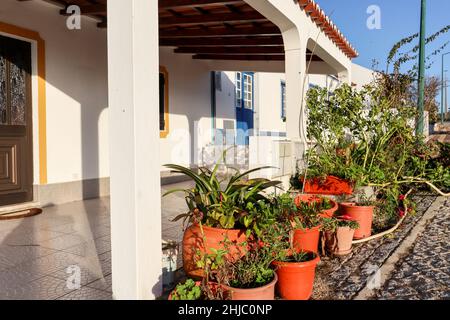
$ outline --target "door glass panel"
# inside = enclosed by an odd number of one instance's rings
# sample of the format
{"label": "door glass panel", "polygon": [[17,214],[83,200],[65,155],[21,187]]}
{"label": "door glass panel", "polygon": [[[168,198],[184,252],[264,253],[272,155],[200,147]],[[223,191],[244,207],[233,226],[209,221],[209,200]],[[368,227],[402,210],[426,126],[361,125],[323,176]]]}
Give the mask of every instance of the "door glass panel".
{"label": "door glass panel", "polygon": [[247,109],[253,109],[253,77],[252,75],[248,75],[246,74],[244,78],[244,107]]}
{"label": "door glass panel", "polygon": [[238,72],[236,74],[236,107],[240,108],[241,107],[242,95],[242,81],[241,74],[242,73]]}
{"label": "door glass panel", "polygon": [[6,77],[6,59],[2,56],[0,56],[0,124],[6,124],[7,119],[6,118],[7,103],[6,98],[7,100]]}
{"label": "door glass panel", "polygon": [[26,84],[26,72],[21,68],[15,64],[11,63],[10,66],[10,76],[11,98],[11,125],[26,125],[26,95],[27,91]]}

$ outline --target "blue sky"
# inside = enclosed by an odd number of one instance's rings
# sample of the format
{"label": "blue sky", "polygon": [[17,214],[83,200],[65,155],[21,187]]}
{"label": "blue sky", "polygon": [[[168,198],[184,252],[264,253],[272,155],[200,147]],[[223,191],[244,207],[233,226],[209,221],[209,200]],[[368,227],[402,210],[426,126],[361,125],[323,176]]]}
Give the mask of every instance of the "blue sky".
{"label": "blue sky", "polygon": [[[354,62],[370,68],[374,59],[380,63],[380,68],[385,69],[387,54],[396,42],[403,38],[419,31],[420,13],[420,0],[315,0],[361,54]],[[427,36],[450,24],[450,0],[427,0]],[[381,10],[381,30],[370,30],[366,27],[369,16],[366,9],[372,5],[378,5]],[[434,63],[431,68],[427,70],[427,75],[437,75],[440,79],[441,71],[441,54],[433,58]],[[442,36],[427,48],[427,53],[430,53],[445,43],[450,40],[450,32]],[[450,55],[446,55],[446,65],[449,70],[447,75],[450,79]],[[407,48],[411,48],[418,43],[417,39]],[[449,44],[443,52],[450,52],[450,44]]]}

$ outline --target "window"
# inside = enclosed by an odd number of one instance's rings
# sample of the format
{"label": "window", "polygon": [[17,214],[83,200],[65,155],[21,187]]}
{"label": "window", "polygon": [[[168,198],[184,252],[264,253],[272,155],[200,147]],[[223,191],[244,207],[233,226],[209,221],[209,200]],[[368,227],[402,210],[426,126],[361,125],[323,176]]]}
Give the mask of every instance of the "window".
{"label": "window", "polygon": [[164,138],[168,135],[169,131],[169,98],[168,85],[169,85],[167,68],[160,67],[159,78],[159,98],[160,132],[160,138]]}
{"label": "window", "polygon": [[236,75],[236,107],[240,108],[241,107],[252,110],[253,108],[253,89],[254,85],[253,83],[254,79],[253,77],[253,73],[237,72]]}
{"label": "window", "polygon": [[251,74],[244,73],[244,107],[247,109],[253,109],[253,75]]}
{"label": "window", "polygon": [[236,75],[236,107],[241,107],[242,97],[242,74],[241,72],[237,72]]}
{"label": "window", "polygon": [[281,81],[281,117],[283,120],[284,122],[286,119],[286,85],[285,81]]}

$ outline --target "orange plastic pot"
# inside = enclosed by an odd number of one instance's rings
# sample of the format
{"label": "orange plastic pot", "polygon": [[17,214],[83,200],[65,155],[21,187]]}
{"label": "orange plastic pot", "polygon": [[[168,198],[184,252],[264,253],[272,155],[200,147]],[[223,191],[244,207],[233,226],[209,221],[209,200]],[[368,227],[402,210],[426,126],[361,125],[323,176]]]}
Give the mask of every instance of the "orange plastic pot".
{"label": "orange plastic pot", "polygon": [[274,273],[274,279],[270,283],[266,285],[261,287],[248,289],[244,289],[229,287],[224,285],[223,287],[227,293],[231,296],[231,300],[275,300],[275,287],[277,283],[278,279],[277,275],[278,274]]}
{"label": "orange plastic pot", "polygon": [[318,252],[319,241],[320,235],[320,230],[321,226],[317,226],[310,229],[298,229],[294,231],[293,241],[293,245],[294,249],[298,252],[303,251],[308,251],[316,253]]}
{"label": "orange plastic pot", "polygon": [[[315,195],[311,195],[303,194],[304,195],[299,195],[295,198],[294,203],[295,201],[296,206],[300,206],[301,202],[312,203],[319,203],[324,200],[323,199],[322,197],[319,197]],[[320,215],[321,217],[325,217],[331,218],[334,214],[338,209],[339,208],[338,203],[330,199],[328,199],[333,206],[332,208],[325,210],[324,209]]]}
{"label": "orange plastic pot", "polygon": [[319,256],[317,254],[314,259],[306,262],[282,262],[276,261],[273,263],[276,268],[276,272],[278,277],[277,291],[281,298],[289,300],[307,300],[311,297],[313,289],[316,267],[320,260]]}
{"label": "orange plastic pot", "polygon": [[211,249],[225,249],[225,245],[228,252],[227,258],[231,260],[237,260],[243,256],[247,250],[244,244],[247,240],[244,230],[214,228],[210,227],[202,226],[204,232],[206,243],[206,251],[200,227],[197,223],[187,228],[184,234],[183,241],[183,268],[187,275],[193,278],[200,278],[204,276],[203,271],[204,270],[197,267],[197,263],[200,257],[198,253],[204,254],[205,252],[212,253]]}
{"label": "orange plastic pot", "polygon": [[326,232],[325,235],[327,251],[332,254],[342,256],[351,253],[352,249],[352,242],[355,230],[348,227],[338,227],[335,232]]}
{"label": "orange plastic pot", "polygon": [[355,230],[353,238],[356,239],[363,239],[369,237],[371,234],[372,225],[374,209],[374,206],[357,206],[356,203],[340,203],[340,212],[344,215],[348,215],[354,220],[358,222],[360,227]]}
{"label": "orange plastic pot", "polygon": [[334,176],[327,176],[324,182],[322,179],[317,178],[311,179],[307,179],[305,182],[304,191],[309,194],[339,195],[345,195],[343,194],[351,195],[353,192],[353,188],[352,184],[348,181]]}

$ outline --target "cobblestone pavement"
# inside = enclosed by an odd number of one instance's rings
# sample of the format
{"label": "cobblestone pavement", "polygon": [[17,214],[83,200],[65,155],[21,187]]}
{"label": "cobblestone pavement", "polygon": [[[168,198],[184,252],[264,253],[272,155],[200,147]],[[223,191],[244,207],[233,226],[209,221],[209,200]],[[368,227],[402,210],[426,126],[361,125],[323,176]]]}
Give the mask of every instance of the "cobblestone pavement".
{"label": "cobblestone pavement", "polygon": [[439,212],[427,226],[425,230],[417,239],[410,253],[398,262],[395,269],[390,278],[385,284],[383,288],[377,292],[375,298],[380,299],[419,300],[441,299],[450,300],[450,199],[448,199],[438,208]]}
{"label": "cobblestone pavement", "polygon": [[401,243],[420,219],[436,198],[435,196],[422,196],[413,198],[417,203],[417,213],[407,217],[402,225],[390,237],[385,237],[370,241],[366,243],[355,245],[352,253],[344,257],[339,257],[333,258],[323,257],[321,263],[318,265],[314,291],[312,298],[316,300],[329,299],[345,300],[352,299],[373,279],[378,269]]}

